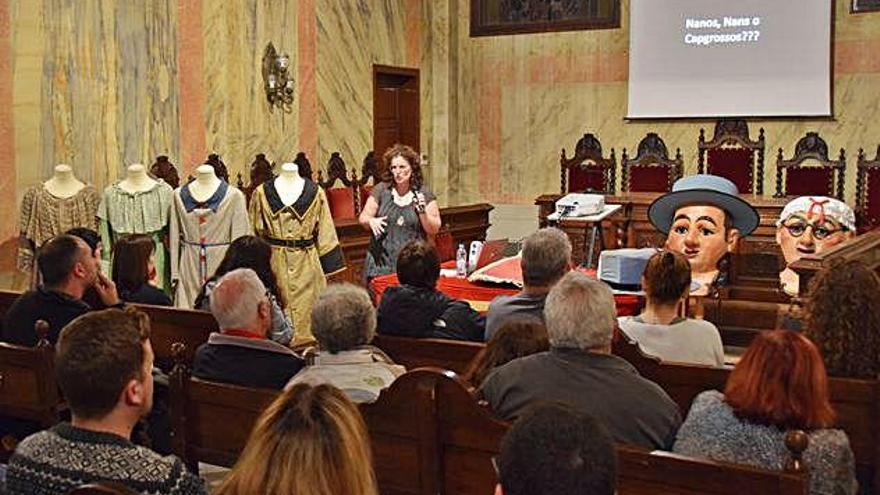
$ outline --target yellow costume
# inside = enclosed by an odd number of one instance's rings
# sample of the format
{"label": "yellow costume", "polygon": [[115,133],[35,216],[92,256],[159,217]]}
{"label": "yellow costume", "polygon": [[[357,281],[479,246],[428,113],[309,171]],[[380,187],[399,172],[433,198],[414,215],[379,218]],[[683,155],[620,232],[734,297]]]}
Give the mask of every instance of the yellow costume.
{"label": "yellow costume", "polygon": [[306,180],[301,196],[291,206],[284,205],[275,189],[274,182],[270,180],[254,189],[249,206],[250,220],[256,234],[272,245],[272,267],[287,304],[287,310],[293,322],[297,343],[313,339],[310,322],[311,308],[326,284],[325,276],[339,272],[345,268],[343,256],[338,240],[325,193],[312,181]]}

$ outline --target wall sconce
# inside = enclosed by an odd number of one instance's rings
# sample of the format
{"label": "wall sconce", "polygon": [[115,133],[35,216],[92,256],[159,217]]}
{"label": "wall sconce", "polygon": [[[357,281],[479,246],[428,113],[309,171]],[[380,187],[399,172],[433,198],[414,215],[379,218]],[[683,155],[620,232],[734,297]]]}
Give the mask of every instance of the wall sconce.
{"label": "wall sconce", "polygon": [[270,42],[266,47],[262,61],[262,71],[267,100],[270,105],[270,112],[277,106],[287,113],[293,112],[292,106],[294,98],[294,81],[292,76],[288,74],[290,60],[287,54],[278,55],[274,45]]}

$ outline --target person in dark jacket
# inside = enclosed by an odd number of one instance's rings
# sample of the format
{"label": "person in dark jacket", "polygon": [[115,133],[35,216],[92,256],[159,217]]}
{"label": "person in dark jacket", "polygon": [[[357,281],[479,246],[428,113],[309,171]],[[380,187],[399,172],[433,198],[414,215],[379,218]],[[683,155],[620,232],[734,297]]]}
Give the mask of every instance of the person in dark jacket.
{"label": "person in dark jacket", "polygon": [[235,269],[222,276],[211,294],[210,305],[211,310],[222,333],[212,333],[207,343],[201,345],[196,351],[193,364],[193,375],[198,378],[250,387],[282,389],[291,377],[302,369],[304,362],[290,348],[268,339],[267,334],[271,326],[271,304],[268,292],[256,273],[250,269]]}
{"label": "person in dark jacket", "polygon": [[485,318],[470,307],[467,302],[453,299],[437,290],[436,285],[440,272],[440,266],[438,254],[432,246],[422,241],[413,241],[403,247],[397,259],[397,275],[401,286],[389,287],[383,294],[378,310],[378,333],[392,335],[440,338],[475,341],[482,341],[485,327]]}
{"label": "person in dark jacket", "polygon": [[152,283],[156,278],[156,269],[154,260],[155,244],[150,236],[142,234],[134,234],[120,238],[114,245],[112,275],[121,299],[127,302],[166,306],[171,306],[172,302],[170,297]]}

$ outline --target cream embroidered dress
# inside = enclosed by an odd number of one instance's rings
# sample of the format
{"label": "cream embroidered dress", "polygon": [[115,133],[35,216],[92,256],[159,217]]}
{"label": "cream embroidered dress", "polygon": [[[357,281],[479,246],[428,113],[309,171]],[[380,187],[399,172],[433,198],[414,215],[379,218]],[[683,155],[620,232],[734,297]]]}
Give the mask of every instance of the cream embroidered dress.
{"label": "cream embroidered dress", "polygon": [[338,240],[325,193],[312,181],[306,180],[302,193],[295,203],[289,206],[284,205],[275,189],[274,182],[270,180],[256,188],[250,200],[249,211],[251,222],[256,234],[272,245],[272,267],[288,305],[287,310],[293,320],[298,343],[313,340],[310,324],[311,308],[326,284],[325,276],[342,271],[345,267],[343,256]]}
{"label": "cream embroidered dress", "polygon": [[98,212],[100,232],[103,246],[103,256],[105,263],[110,263],[113,243],[121,236],[129,234],[143,234],[150,235],[155,245],[154,259],[157,273],[157,286],[170,294],[170,276],[167,251],[163,238],[167,233],[170,216],[170,209],[174,190],[160,178],[153,187],[147,191],[129,192],[114,184],[105,188]]}
{"label": "cream embroidered dress", "polygon": [[196,297],[202,286],[215,272],[232,241],[243,235],[248,235],[252,233],[248,219],[244,193],[222,181],[214,194],[205,202],[198,202],[191,195],[188,184],[175,190],[171,210],[171,218],[169,231],[171,274],[172,280],[177,281],[175,292],[175,306],[183,308],[192,308]]}

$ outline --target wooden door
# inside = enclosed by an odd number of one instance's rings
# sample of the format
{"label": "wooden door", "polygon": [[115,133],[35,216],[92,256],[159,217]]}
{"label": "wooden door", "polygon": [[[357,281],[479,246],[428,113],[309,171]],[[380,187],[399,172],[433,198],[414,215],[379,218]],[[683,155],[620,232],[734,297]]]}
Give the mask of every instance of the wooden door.
{"label": "wooden door", "polygon": [[418,151],[420,134],[420,90],[418,69],[413,69],[374,65],[373,148],[379,157],[390,147],[397,143],[405,144]]}

